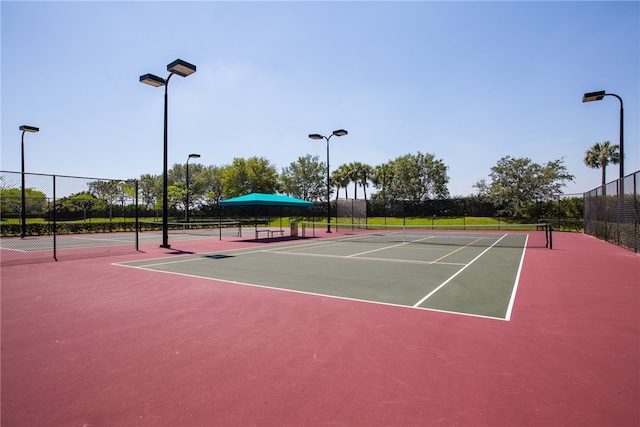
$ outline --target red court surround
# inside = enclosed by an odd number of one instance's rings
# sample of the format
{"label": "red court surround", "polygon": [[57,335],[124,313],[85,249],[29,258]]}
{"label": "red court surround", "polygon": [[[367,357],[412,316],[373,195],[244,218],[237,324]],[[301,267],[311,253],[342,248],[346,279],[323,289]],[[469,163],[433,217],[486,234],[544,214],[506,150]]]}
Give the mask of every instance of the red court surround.
{"label": "red court surround", "polygon": [[[640,255],[581,234],[555,233],[554,250],[528,249],[510,322],[298,294],[113,266],[113,262],[172,256],[172,251],[148,245],[142,253],[90,259],[2,267],[1,310],[1,426],[570,426],[639,426],[640,418]],[[215,241],[172,242],[172,248],[200,253],[250,246],[256,243]]]}

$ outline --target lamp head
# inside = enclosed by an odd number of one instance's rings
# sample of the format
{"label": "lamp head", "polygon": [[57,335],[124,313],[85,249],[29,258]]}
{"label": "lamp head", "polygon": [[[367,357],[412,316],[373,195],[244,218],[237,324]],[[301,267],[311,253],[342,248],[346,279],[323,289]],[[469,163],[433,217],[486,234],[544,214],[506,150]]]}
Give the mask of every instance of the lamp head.
{"label": "lamp head", "polygon": [[348,133],[347,131],[343,129],[341,129],[333,131],[333,135],[341,137],[339,136],[342,136],[347,135]]}
{"label": "lamp head", "polygon": [[140,77],[140,82],[156,87],[158,87],[166,85],[166,81],[162,78],[152,74],[146,74],[141,76]]}
{"label": "lamp head", "polygon": [[307,136],[311,139],[318,140],[324,139],[325,137],[319,134],[309,134],[309,136]]}
{"label": "lamp head", "polygon": [[189,154],[189,156],[187,157],[192,158],[198,158],[202,157],[198,154]]}
{"label": "lamp head", "polygon": [[39,128],[37,127],[30,126],[26,125],[23,125],[19,127],[19,130],[26,132],[29,132],[34,133],[39,132]]}
{"label": "lamp head", "polygon": [[182,60],[178,59],[167,65],[167,71],[182,76],[180,77],[185,77],[190,75],[196,72],[196,66]]}
{"label": "lamp head", "polygon": [[582,102],[587,102],[598,101],[603,99],[605,95],[605,91],[599,91],[595,92],[585,93],[583,96]]}

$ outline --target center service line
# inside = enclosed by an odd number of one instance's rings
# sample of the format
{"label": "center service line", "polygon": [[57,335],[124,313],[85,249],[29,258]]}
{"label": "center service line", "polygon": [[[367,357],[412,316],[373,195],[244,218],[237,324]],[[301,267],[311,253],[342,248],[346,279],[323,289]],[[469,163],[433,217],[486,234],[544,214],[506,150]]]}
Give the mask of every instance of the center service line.
{"label": "center service line", "polygon": [[472,264],[504,238],[508,235],[505,234],[471,261],[463,267],[448,279],[423,298],[420,301],[413,305],[414,309],[418,307],[425,301],[442,288],[463,271]]}

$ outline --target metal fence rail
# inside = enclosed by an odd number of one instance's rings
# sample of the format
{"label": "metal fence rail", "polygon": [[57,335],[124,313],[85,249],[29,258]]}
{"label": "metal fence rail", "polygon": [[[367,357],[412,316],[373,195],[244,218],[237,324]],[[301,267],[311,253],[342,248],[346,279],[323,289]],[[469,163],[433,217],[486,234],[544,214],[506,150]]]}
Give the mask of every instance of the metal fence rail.
{"label": "metal fence rail", "polygon": [[640,197],[638,193],[640,181],[640,170],[632,174],[592,190],[584,194],[584,215],[585,233],[636,252],[638,252],[640,243]]}

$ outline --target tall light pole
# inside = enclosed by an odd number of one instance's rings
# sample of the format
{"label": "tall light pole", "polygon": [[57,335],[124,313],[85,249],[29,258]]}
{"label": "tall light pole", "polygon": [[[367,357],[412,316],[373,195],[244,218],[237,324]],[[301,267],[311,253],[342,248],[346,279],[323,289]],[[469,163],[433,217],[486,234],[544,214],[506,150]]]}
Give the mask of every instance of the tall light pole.
{"label": "tall light pole", "polygon": [[23,125],[18,128],[22,131],[21,146],[21,238],[25,239],[26,233],[26,202],[25,179],[25,165],[24,142],[24,138],[25,132],[35,133],[39,132],[39,128],[27,125]]}
{"label": "tall light pole", "polygon": [[163,239],[161,247],[170,248],[168,241],[168,178],[167,174],[168,164],[168,128],[167,124],[168,120],[168,86],[170,78],[175,74],[185,78],[197,71],[195,66],[179,59],[178,59],[167,65],[167,71],[171,74],[165,79],[152,74],[147,74],[140,76],[140,82],[156,87],[165,86],[164,103],[164,152],[163,175],[163,218],[162,222],[163,234]]}
{"label": "tall light pole", "polygon": [[598,101],[602,100],[606,96],[611,96],[615,97],[619,100],[620,104],[619,135],[619,150],[620,154],[619,171],[619,177],[621,181],[621,185],[623,185],[624,175],[624,136],[623,132],[624,128],[624,117],[623,102],[620,96],[610,93],[605,93],[605,91],[596,91],[598,92],[585,93],[583,96],[582,102],[587,102]]}
{"label": "tall light pole", "polygon": [[327,233],[331,233],[330,223],[331,219],[330,210],[330,176],[329,153],[329,141],[332,136],[336,136],[340,137],[348,134],[347,130],[341,129],[336,130],[328,137],[318,134],[309,134],[309,138],[316,140],[326,139],[327,147]]}
{"label": "tall light pole", "polygon": [[186,197],[186,203],[185,218],[187,223],[189,223],[189,212],[190,196],[189,175],[189,160],[192,158],[198,158],[202,157],[198,154],[189,154],[186,164],[186,188],[187,192]]}
{"label": "tall light pole", "polygon": [[600,101],[606,96],[614,96],[620,101],[619,138],[619,151],[620,155],[619,168],[618,205],[617,210],[617,222],[616,220],[617,228],[617,243],[620,244],[620,238],[619,227],[623,217],[621,212],[624,208],[624,135],[623,116],[624,118],[623,102],[621,97],[615,94],[609,94],[604,91],[585,93],[582,100],[584,102]]}

